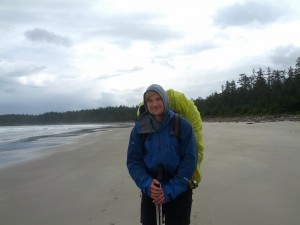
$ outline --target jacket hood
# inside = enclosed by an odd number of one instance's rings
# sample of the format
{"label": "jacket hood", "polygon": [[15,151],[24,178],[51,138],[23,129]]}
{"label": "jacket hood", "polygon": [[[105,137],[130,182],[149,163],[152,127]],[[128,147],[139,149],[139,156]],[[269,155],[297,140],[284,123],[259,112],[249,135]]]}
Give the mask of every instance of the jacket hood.
{"label": "jacket hood", "polygon": [[147,106],[145,97],[147,92],[152,91],[153,91],[159,94],[161,97],[163,101],[164,105],[164,117],[168,114],[169,108],[169,102],[168,97],[165,91],[162,86],[161,86],[157,84],[153,84],[149,86],[146,90],[143,97],[144,101],[144,104],[147,111]]}

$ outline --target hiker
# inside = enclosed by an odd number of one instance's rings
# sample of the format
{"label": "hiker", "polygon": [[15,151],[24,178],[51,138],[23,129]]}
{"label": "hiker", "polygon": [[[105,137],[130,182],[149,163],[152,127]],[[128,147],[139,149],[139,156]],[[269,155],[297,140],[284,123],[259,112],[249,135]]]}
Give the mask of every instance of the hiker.
{"label": "hiker", "polygon": [[[145,112],[139,115],[131,132],[128,148],[127,157],[127,167],[132,178],[141,191],[141,223],[144,225],[157,225],[157,206],[162,206],[165,224],[168,225],[186,225],[190,224],[190,218],[192,203],[192,190],[188,185],[196,168],[198,159],[196,139],[191,124],[184,118],[180,116],[179,120],[180,132],[179,137],[176,137],[174,130],[174,122],[175,112],[170,109],[168,97],[165,91],[160,85],[152,84],[146,90],[143,97]],[[157,177],[163,170],[162,180]]]}

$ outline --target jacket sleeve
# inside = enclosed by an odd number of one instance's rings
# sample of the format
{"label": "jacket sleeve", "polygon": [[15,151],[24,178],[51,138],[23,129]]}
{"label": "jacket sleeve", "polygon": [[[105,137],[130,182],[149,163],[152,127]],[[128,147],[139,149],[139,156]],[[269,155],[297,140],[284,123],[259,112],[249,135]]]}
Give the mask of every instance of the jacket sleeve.
{"label": "jacket sleeve", "polygon": [[142,192],[150,196],[150,184],[152,179],[146,172],[145,163],[144,165],[143,156],[144,156],[143,149],[143,145],[141,136],[137,131],[137,126],[136,126],[132,129],[131,133],[128,146],[127,157],[127,167],[130,175],[138,187],[139,188],[140,188]]}
{"label": "jacket sleeve", "polygon": [[161,184],[164,190],[165,197],[166,203],[177,197],[181,193],[188,190],[188,184],[196,168],[198,159],[197,146],[195,136],[192,128],[189,122],[182,118],[181,119],[180,145],[181,161],[179,165],[177,173],[174,178],[173,178]]}

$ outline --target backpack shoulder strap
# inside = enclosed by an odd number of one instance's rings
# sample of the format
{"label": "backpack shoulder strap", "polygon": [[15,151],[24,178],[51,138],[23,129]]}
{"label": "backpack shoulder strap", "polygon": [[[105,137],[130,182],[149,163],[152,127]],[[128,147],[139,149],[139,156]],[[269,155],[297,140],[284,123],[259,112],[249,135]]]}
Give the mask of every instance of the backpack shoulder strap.
{"label": "backpack shoulder strap", "polygon": [[179,113],[175,113],[175,115],[172,122],[172,128],[175,134],[175,135],[178,139],[179,141],[180,137],[181,128],[180,123],[180,115]]}
{"label": "backpack shoulder strap", "polygon": [[141,133],[143,134],[139,134],[141,135],[142,143],[143,154],[146,155],[147,151],[145,145],[145,141],[148,134],[146,133]]}
{"label": "backpack shoulder strap", "polygon": [[140,133],[142,140],[143,145],[144,144],[147,134],[148,133],[143,133],[141,135]]}

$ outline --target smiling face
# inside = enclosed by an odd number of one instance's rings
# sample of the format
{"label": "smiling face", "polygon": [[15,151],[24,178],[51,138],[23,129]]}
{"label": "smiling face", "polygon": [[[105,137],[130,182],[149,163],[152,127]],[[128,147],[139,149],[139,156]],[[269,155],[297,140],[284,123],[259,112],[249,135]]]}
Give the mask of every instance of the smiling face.
{"label": "smiling face", "polygon": [[146,106],[147,110],[156,120],[161,122],[163,120],[164,110],[164,104],[163,100],[159,94],[153,91],[150,91],[146,93],[146,99],[145,97],[146,102]]}

